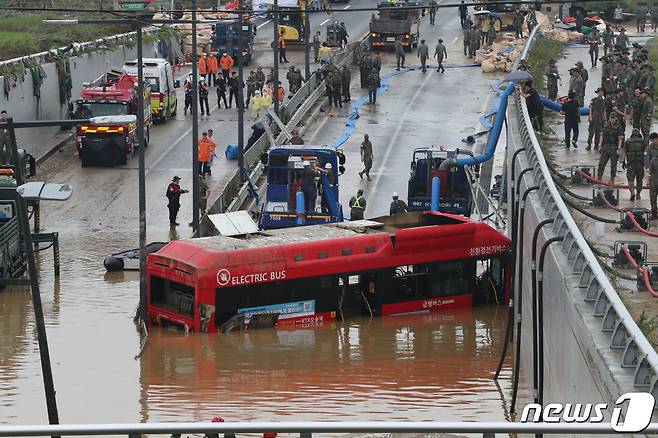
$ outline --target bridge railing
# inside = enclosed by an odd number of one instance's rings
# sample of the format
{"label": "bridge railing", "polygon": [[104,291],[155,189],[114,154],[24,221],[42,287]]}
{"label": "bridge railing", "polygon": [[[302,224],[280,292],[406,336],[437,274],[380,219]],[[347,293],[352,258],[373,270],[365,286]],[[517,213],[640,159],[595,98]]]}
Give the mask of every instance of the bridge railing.
{"label": "bridge railing", "polygon": [[[206,433],[260,433],[264,432],[333,434],[340,433],[415,433],[420,434],[437,433],[480,434],[484,437],[493,437],[496,433],[508,435],[514,433],[535,434],[556,434],[560,436],[567,434],[610,434],[615,433],[610,423],[550,423],[476,422],[364,422],[354,421],[352,422],[237,422],[215,423],[151,423],[95,424],[43,425],[0,425],[0,437],[41,436],[77,436],[122,435],[134,438],[147,434],[164,436],[173,434]],[[646,434],[658,433],[658,423],[651,423],[642,433]]]}
{"label": "bridge railing", "polygon": [[[582,300],[592,305],[585,306],[599,322],[608,342],[608,354],[602,355],[610,369],[625,369],[632,373],[633,388],[622,388],[626,393],[632,389],[650,392],[658,398],[658,355],[626,308],[578,227],[554,183],[546,161],[532,125],[525,99],[517,93],[509,109],[516,112],[522,144],[531,167],[535,183],[540,186],[538,192],[545,215],[554,220],[552,230],[554,234],[564,238],[561,249],[567,258],[573,274],[579,276],[579,286],[582,290]],[[536,39],[538,28],[534,28],[519,58],[526,59]]]}

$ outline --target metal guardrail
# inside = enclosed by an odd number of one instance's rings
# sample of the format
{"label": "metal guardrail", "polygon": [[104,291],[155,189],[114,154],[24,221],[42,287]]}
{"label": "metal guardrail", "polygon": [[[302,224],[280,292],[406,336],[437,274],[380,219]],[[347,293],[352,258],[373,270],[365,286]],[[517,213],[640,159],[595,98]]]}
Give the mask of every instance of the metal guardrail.
{"label": "metal guardrail", "polygon": [[[318,72],[314,72],[311,77],[295,94],[285,105],[283,120],[288,120],[286,127],[290,132],[301,122],[308,112],[325,91],[324,81],[320,80]],[[227,182],[222,191],[207,210],[207,214],[214,214],[237,210],[242,205],[249,193],[247,184],[242,184],[237,168],[231,179]],[[254,183],[262,174],[263,168],[259,161],[260,155],[270,147],[267,135],[263,134],[244,154],[244,165],[250,175],[250,180]],[[365,39],[358,42],[348,44],[344,50],[333,55],[330,62],[339,67],[352,60],[355,53],[358,53],[358,48],[364,44]],[[285,137],[281,132],[276,139],[277,144],[283,144]],[[275,129],[275,124],[271,124],[272,129]]]}
{"label": "metal guardrail", "polygon": [[[524,423],[502,422],[346,422],[227,422],[225,423],[145,423],[46,425],[30,426],[0,426],[0,437],[38,436],[127,435],[132,438],[144,434],[158,434],[162,435],[190,433],[260,433],[265,432],[298,433],[308,432],[314,433],[455,433],[483,434],[490,437],[496,433],[505,434],[516,433],[570,434],[615,434],[610,423]],[[658,423],[651,423],[642,433],[658,433]]]}
{"label": "metal guardrail", "polygon": [[[579,229],[555,185],[531,123],[525,100],[517,92],[512,107],[516,113],[522,144],[526,149],[526,156],[531,166],[535,184],[540,186],[538,194],[547,217],[555,220],[552,229],[553,233],[564,238],[561,249],[566,255],[573,274],[580,276],[579,287],[584,290],[583,301],[594,304],[588,307],[595,318],[600,318],[602,331],[609,341],[607,348],[612,349],[616,354],[601,354],[609,369],[632,369],[634,389],[651,392],[654,396],[658,396],[658,354],[646,338],[626,308]],[[525,59],[534,43],[538,28],[534,28],[521,54],[521,59]],[[623,382],[617,381],[624,392],[630,392],[631,388],[623,388]],[[613,358],[619,361],[616,363],[609,363]],[[597,343],[599,349],[607,346]]]}

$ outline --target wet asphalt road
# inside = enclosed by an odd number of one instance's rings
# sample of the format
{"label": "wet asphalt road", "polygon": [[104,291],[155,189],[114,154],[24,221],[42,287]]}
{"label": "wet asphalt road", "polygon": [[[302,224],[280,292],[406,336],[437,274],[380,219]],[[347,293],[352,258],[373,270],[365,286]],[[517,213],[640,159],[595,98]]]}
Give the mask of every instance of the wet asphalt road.
{"label": "wet asphalt road", "polygon": [[[340,179],[340,198],[345,213],[349,213],[348,202],[358,188],[363,188],[368,203],[366,218],[388,213],[392,193],[396,192],[406,201],[408,180],[413,149],[422,147],[468,148],[462,139],[481,130],[479,119],[491,106],[495,99],[488,87],[503,74],[483,74],[479,67],[465,67],[472,62],[463,53],[462,35],[458,15],[450,10],[440,10],[443,14],[437,15],[436,26],[430,26],[427,16],[421,23],[421,38],[426,39],[432,55],[438,38],[443,39],[448,51],[446,73],[438,73],[435,68],[422,73],[416,52],[406,54],[406,66],[411,67],[408,71],[391,78],[389,90],[378,96],[376,106],[364,105],[360,110],[355,132],[342,147],[346,155],[346,172]],[[310,144],[330,144],[342,134],[350,109],[348,105],[338,109],[329,109],[324,98],[323,112],[316,114],[313,123],[305,129],[304,140]],[[364,168],[360,160],[360,147],[364,134],[368,134],[373,145],[374,158],[370,182],[359,178],[358,172]],[[353,103],[368,93],[366,89],[360,89],[359,70],[353,70],[351,95]],[[382,77],[396,70],[396,60],[393,53],[383,53]],[[500,174],[504,138],[501,138],[499,151],[493,173]],[[474,150],[481,151],[484,145],[478,142]]]}
{"label": "wet asphalt road", "polygon": [[[39,167],[39,175],[46,181],[71,183],[76,191],[68,203],[43,203],[42,230],[59,232],[62,262],[61,279],[53,279],[51,253],[41,252],[39,262],[43,300],[62,421],[97,422],[182,419],[200,421],[231,407],[229,418],[247,420],[285,417],[300,411],[303,419],[316,419],[328,410],[342,418],[356,414],[374,419],[408,418],[453,420],[457,419],[503,420],[500,397],[489,376],[501,339],[501,309],[486,310],[478,318],[449,314],[441,316],[453,322],[442,328],[405,328],[367,332],[370,322],[357,322],[340,330],[351,333],[333,352],[325,341],[317,343],[326,364],[339,363],[337,370],[320,368],[328,373],[346,374],[346,381],[371,378],[373,364],[399,373],[386,378],[383,386],[356,384],[349,390],[327,386],[327,374],[318,373],[319,364],[282,363],[265,370],[259,356],[251,362],[236,354],[235,366],[246,371],[240,378],[259,382],[260,404],[251,397],[251,388],[233,384],[230,394],[221,390],[234,379],[234,364],[227,367],[228,356],[220,353],[254,349],[254,340],[265,340],[264,351],[279,351],[279,357],[288,357],[302,351],[301,345],[316,345],[315,336],[304,331],[294,335],[298,342],[285,343],[285,334],[276,334],[282,346],[268,338],[279,332],[225,339],[215,361],[216,338],[175,336],[163,346],[156,341],[142,361],[132,359],[139,349],[139,337],[131,319],[138,301],[138,276],[134,271],[106,274],[101,261],[109,253],[138,246],[137,193],[137,157],[119,169],[83,168],[69,146]],[[462,138],[479,130],[479,115],[490,106],[489,86],[496,76],[483,76],[478,68],[448,68],[446,73],[411,71],[391,79],[389,91],[379,96],[377,107],[362,109],[356,132],[343,147],[348,157],[347,172],[341,180],[341,199],[344,205],[359,186],[366,189],[369,217],[387,212],[391,191],[398,191],[404,199],[412,148],[430,145],[459,146]],[[38,356],[28,292],[7,289],[0,293],[0,327],[7,336],[0,337],[0,423],[42,423],[46,421]],[[177,119],[153,129],[147,153],[147,238],[148,242],[190,236],[191,198],[183,195],[178,229],[170,233],[164,191],[173,174],[181,175],[183,188],[191,188],[191,116],[184,116],[181,97]],[[211,116],[201,122],[200,131],[213,128],[218,144],[218,156],[213,167],[213,185],[220,186],[237,165],[223,157],[225,145],[236,142],[236,109],[216,110],[211,104]],[[442,37],[448,46],[449,65],[468,62],[461,54],[461,33],[456,11],[441,11],[434,29],[423,19],[421,35],[431,41]],[[349,109],[320,113],[306,126],[306,143],[329,143],[341,134]],[[439,365],[416,380],[406,378],[409,368],[397,359],[418,359],[411,345],[416,336],[434,344],[450,335],[455,337],[422,363]],[[359,181],[358,147],[364,133],[370,133],[374,146],[373,182]],[[270,66],[272,53],[267,52],[272,28],[268,22],[259,31],[255,65]],[[369,12],[360,12],[343,17],[353,39],[367,32]],[[383,356],[361,362],[360,349],[374,344],[383,345]],[[441,360],[449,360],[453,372],[447,385],[442,378],[429,385],[425,383],[446,368]],[[400,403],[398,388],[387,389],[389,379],[403,382],[408,393]],[[354,71],[352,93],[354,101],[365,92],[358,88],[358,71]],[[383,73],[391,72],[395,57],[385,53]],[[289,50],[289,59],[301,67],[303,52]],[[485,356],[487,365],[466,373],[462,362],[481,365]],[[346,351],[358,359],[357,366],[342,363]],[[311,382],[289,392],[291,381]],[[314,27],[324,27],[322,14],[315,14]],[[408,64],[417,64],[415,54],[407,54]],[[358,409],[343,408],[358,398]],[[250,402],[253,409],[244,409],[238,401]],[[341,331],[317,337],[344,336]],[[419,352],[435,350],[419,344]],[[304,400],[320,397],[313,406]],[[183,353],[175,348],[183,343]]]}

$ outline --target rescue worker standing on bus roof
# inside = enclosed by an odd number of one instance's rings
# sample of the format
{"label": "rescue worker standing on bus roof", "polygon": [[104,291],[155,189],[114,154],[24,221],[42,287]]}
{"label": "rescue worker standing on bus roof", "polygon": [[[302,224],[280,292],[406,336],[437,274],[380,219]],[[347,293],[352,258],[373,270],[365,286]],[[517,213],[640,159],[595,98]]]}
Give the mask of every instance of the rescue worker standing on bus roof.
{"label": "rescue worker standing on bus roof", "polygon": [[403,201],[399,199],[399,195],[396,191],[392,195],[392,201],[390,205],[390,209],[389,214],[391,215],[402,214],[408,212],[408,208],[407,204]]}
{"label": "rescue worker standing on bus roof", "polygon": [[621,155],[622,167],[627,169],[628,186],[630,193],[630,201],[635,201],[635,199],[641,199],[641,192],[643,184],[644,172],[644,158],[646,145],[641,135],[640,129],[634,128],[631,137],[626,140],[622,148]]}
{"label": "rescue worker standing on bus roof", "polygon": [[364,213],[366,206],[366,200],[363,196],[363,189],[358,189],[357,194],[350,199],[349,206],[351,210],[351,220],[360,220],[364,219]]}
{"label": "rescue worker standing on bus roof", "polygon": [[301,173],[302,191],[304,195],[305,203],[305,209],[307,213],[313,213],[315,209],[317,197],[317,188],[315,178],[317,174],[315,170],[311,166],[309,161],[304,161],[303,164],[304,169]]}
{"label": "rescue worker standing on bus roof", "polygon": [[372,144],[369,139],[369,134],[364,134],[364,140],[361,144],[361,159],[364,164],[364,168],[359,174],[361,180],[364,174],[367,176],[367,180],[371,181],[369,173],[372,166],[374,156],[373,151]]}
{"label": "rescue worker standing on bus roof", "polygon": [[181,178],[175,175],[172,180],[167,189],[166,195],[168,199],[168,203],[170,226],[176,226],[181,224],[176,222],[178,212],[180,208],[180,195],[184,193],[188,193],[188,190],[182,190],[179,184]]}

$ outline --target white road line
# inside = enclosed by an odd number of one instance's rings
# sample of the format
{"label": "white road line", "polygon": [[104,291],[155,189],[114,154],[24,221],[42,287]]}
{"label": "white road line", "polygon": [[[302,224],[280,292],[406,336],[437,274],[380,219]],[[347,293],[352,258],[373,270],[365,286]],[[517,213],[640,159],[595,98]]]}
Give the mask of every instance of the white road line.
{"label": "white road line", "polygon": [[[165,158],[166,158],[170,151],[180,143],[187,136],[192,132],[193,128],[191,125],[186,131],[182,134],[160,154],[158,158],[151,163],[147,165],[146,169],[145,174],[149,174],[151,170],[154,170],[157,165]],[[211,112],[213,112],[218,109],[217,105],[213,104],[210,108]],[[202,122],[201,118],[199,121]]]}
{"label": "white road line", "polygon": [[320,23],[320,26],[323,26],[324,25],[332,19],[329,18]]}
{"label": "white road line", "polygon": [[451,45],[455,45],[457,43],[459,36],[456,36],[452,41]]}
{"label": "white road line", "polygon": [[[400,119],[397,127],[389,143],[385,154],[374,180],[374,183],[368,186],[368,188],[376,188],[382,175],[384,175],[384,169],[386,169],[386,164],[392,151],[397,144],[396,141],[402,129],[405,125],[406,119],[413,105],[420,94],[423,90],[425,85],[432,76],[435,70],[431,69],[429,74],[408,103],[404,113]],[[371,193],[371,190],[367,191]]]}
{"label": "white road line", "polygon": [[348,5],[344,7],[343,10],[347,10],[347,9],[351,8],[351,5]]}
{"label": "white road line", "polygon": [[257,29],[259,29],[268,24],[273,20],[270,19],[257,26]]}

